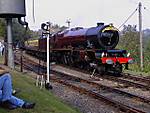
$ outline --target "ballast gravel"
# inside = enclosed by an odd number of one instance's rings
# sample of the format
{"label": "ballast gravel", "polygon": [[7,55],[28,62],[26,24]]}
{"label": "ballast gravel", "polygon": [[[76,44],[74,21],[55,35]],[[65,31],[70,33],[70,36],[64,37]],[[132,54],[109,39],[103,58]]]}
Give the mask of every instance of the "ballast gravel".
{"label": "ballast gravel", "polygon": [[61,99],[66,103],[80,110],[81,112],[82,113],[123,113],[119,111],[115,108],[107,104],[102,101],[98,100],[88,96],[89,95],[82,94],[76,91],[61,84],[57,83],[52,83],[53,87],[52,91],[51,92],[57,97]]}

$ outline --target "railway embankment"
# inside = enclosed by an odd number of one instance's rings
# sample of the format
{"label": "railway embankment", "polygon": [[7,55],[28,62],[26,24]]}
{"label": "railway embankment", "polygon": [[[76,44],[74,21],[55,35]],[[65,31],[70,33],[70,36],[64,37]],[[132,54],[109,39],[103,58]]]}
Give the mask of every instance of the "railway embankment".
{"label": "railway embankment", "polygon": [[[71,106],[67,104],[62,102],[62,100],[60,100],[51,93],[51,91],[48,91],[43,88],[44,89],[40,89],[34,85],[35,81],[31,76],[33,74],[25,72],[23,73],[18,72],[17,69],[15,70],[10,70],[11,75],[12,73],[13,83],[13,87],[22,90],[15,96],[25,99],[23,100],[28,100],[36,103],[36,105],[34,109],[28,110],[20,108],[13,110],[9,111],[11,110],[4,109],[0,107],[0,113],[33,113],[79,113],[79,111]],[[6,66],[0,65],[3,66],[4,68],[8,68]],[[1,62],[2,60],[2,58],[0,58]]]}

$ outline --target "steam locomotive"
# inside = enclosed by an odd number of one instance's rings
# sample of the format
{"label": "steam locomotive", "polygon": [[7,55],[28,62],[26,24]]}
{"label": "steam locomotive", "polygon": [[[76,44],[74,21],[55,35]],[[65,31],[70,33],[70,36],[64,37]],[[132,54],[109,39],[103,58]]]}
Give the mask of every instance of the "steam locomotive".
{"label": "steam locomotive", "polygon": [[[92,27],[88,28],[78,27],[69,29],[52,34],[50,38],[50,56],[51,61],[54,61],[58,63],[62,63],[68,65],[73,65],[77,67],[82,68],[89,70],[95,69],[93,70],[95,70],[101,74],[103,74],[107,72],[111,72],[119,74],[122,72],[123,66],[124,64],[127,69],[129,63],[130,64],[133,63],[133,59],[127,55],[127,51],[125,50],[116,50],[115,48],[117,45],[119,41],[119,33],[117,29],[112,24],[106,25],[103,24],[105,23],[98,23],[96,27]],[[37,54],[44,59],[46,59],[46,51],[47,39],[45,38],[39,38],[41,39],[25,42],[26,51],[27,50],[31,52],[32,53],[36,53],[32,51],[36,51]]]}

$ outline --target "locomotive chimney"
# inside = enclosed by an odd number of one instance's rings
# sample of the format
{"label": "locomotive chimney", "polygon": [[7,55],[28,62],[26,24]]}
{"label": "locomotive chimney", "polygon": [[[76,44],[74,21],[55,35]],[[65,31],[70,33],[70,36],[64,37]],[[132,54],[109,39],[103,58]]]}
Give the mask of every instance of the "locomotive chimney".
{"label": "locomotive chimney", "polygon": [[96,24],[98,25],[96,26],[103,26],[105,24],[101,22]]}

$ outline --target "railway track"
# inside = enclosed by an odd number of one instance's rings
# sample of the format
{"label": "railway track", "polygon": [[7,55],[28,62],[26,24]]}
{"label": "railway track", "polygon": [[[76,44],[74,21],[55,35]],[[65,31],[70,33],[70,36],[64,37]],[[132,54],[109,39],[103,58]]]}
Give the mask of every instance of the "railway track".
{"label": "railway track", "polygon": [[[57,76],[50,78],[53,79],[53,80],[68,86],[79,91],[80,92],[88,94],[98,99],[100,99],[104,100],[108,103],[114,106],[117,106],[119,110],[121,110],[125,112],[142,113],[148,113],[150,110],[150,99],[148,98],[147,98],[124,91],[121,90],[116,87],[109,87],[99,83],[93,82],[93,80],[92,79],[88,80],[78,77],[73,76],[71,75],[56,71],[57,70],[52,70],[53,73],[59,76],[55,77]],[[31,63],[27,66],[27,64],[24,64],[25,67],[27,67],[31,68],[31,65],[37,68],[38,63],[36,63],[33,61],[28,59],[24,58],[24,60],[27,59],[26,60]],[[129,103],[125,102],[126,100],[130,101]],[[139,105],[137,104],[132,104],[135,103],[140,103]],[[127,105],[130,103],[131,103],[131,105]],[[120,97],[120,100],[115,100],[118,99],[119,99]],[[114,98],[112,98],[113,96],[114,94]],[[125,101],[122,100],[126,99],[125,100]],[[141,108],[142,105],[142,110]],[[17,61],[19,61],[18,59]]]}
{"label": "railway track", "polygon": [[128,87],[132,86],[138,88],[140,88],[144,90],[150,90],[150,84],[144,83],[145,82],[142,83],[138,81],[135,81],[131,79],[128,79],[124,77],[118,78],[120,77],[114,77],[110,76],[112,77],[105,76],[104,78],[106,79],[115,81],[119,83],[126,84],[126,87]]}
{"label": "railway track", "polygon": [[[97,77],[104,78],[111,80],[113,80],[121,83],[125,83],[129,85],[134,85],[132,86],[137,87],[145,89],[150,89],[150,79],[146,77],[143,77],[134,75],[127,73],[122,73],[120,77],[119,78],[117,74],[117,78],[116,75],[111,75],[107,74],[109,75],[104,75],[102,76],[97,73],[93,74]],[[82,72],[88,74],[89,74],[89,72],[85,70],[77,68],[64,65],[61,64],[60,66],[63,66],[67,68]]]}
{"label": "railway track", "polygon": [[[119,89],[125,92],[132,93],[130,94],[137,95],[143,97],[148,97],[146,98],[150,99],[150,85],[148,79],[147,80],[146,78],[147,82],[143,82],[145,81],[142,82],[141,80],[136,80],[132,79],[132,76],[137,79],[137,78],[141,79],[137,76],[138,77],[131,75],[129,75],[130,77],[129,76],[127,80],[127,76],[126,78],[127,75],[121,77],[107,76],[109,75],[103,76],[99,76],[97,73],[94,78],[98,79],[97,82],[108,86],[111,86],[115,88]],[[88,76],[88,72],[86,72],[83,70],[78,69],[74,68],[72,69],[76,71],[79,72],[80,72],[80,71],[87,74]],[[106,83],[103,83],[103,81],[105,82],[106,80]],[[142,78],[143,81],[145,78]],[[61,69],[63,70],[63,68],[59,68]],[[73,68],[69,68],[70,69],[71,69]],[[68,69],[68,65],[67,67]],[[56,67],[58,68],[60,67]],[[70,70],[66,70],[68,71]]]}
{"label": "railway track", "polygon": [[[135,76],[128,73],[122,73],[122,77],[116,77],[107,75],[105,76],[98,76],[100,75],[96,73],[95,76],[104,78],[115,81],[117,82],[126,84],[126,86],[131,86],[139,88],[141,88],[145,89],[150,90],[150,79],[145,77]],[[61,66],[71,69],[82,72],[88,74],[89,74],[89,72],[78,68],[68,66],[64,65],[61,64]],[[28,58],[28,61],[34,65],[36,62],[36,65],[40,65],[37,63],[37,61],[38,60],[34,61]]]}
{"label": "railway track", "polygon": [[148,84],[150,85],[150,79],[146,77],[142,77],[141,75],[138,76],[132,75],[128,73],[123,73],[123,77],[129,79],[133,79],[131,80],[137,81]]}
{"label": "railway track", "polygon": [[[143,102],[143,100],[138,97],[136,99],[135,95],[134,97],[127,93],[124,93],[116,89],[110,88],[112,87],[108,87],[98,84],[94,83],[89,80],[82,79],[78,77],[73,76],[59,72],[53,71],[52,72],[58,76],[52,77],[52,81],[53,80],[57,82],[61,83],[70,87],[80,92],[88,94],[93,97],[104,101],[116,107],[120,110],[124,112],[135,113],[148,113],[150,110],[150,106],[149,101]],[[141,108],[142,106],[142,110]]]}

